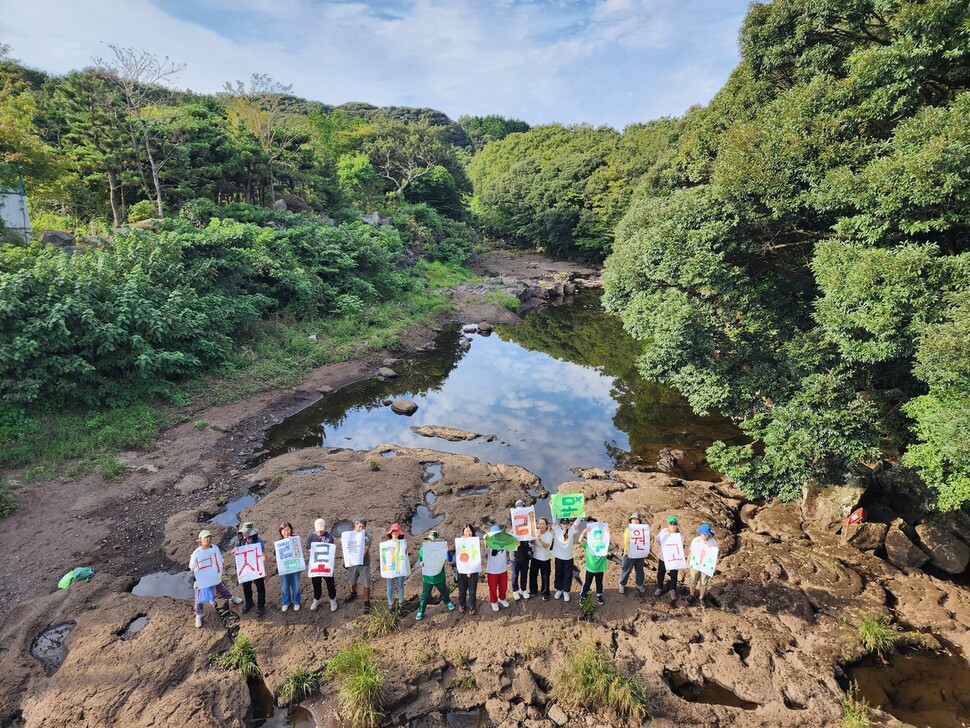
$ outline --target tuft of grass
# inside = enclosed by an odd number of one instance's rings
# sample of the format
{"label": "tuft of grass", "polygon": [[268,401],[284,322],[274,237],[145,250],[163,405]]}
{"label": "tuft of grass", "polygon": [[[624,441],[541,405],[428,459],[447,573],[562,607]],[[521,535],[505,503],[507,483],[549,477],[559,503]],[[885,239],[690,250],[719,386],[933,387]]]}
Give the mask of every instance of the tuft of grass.
{"label": "tuft of grass", "polygon": [[204,420],[197,420],[194,424],[195,429],[200,430],[207,428],[209,424],[208,421],[203,419]]}
{"label": "tuft of grass", "polygon": [[881,654],[893,652],[899,640],[899,634],[881,617],[863,617],[858,626],[858,634],[863,647],[869,653],[876,652]]}
{"label": "tuft of grass", "polygon": [[455,677],[452,681],[450,686],[452,690],[473,690],[477,685],[477,681],[475,675],[469,672]]}
{"label": "tuft of grass", "polygon": [[248,679],[261,676],[262,672],[257,663],[254,645],[251,639],[243,633],[239,633],[230,648],[223,655],[214,656],[215,663],[225,671],[238,670],[243,677]]}
{"label": "tuft of grass", "polygon": [[270,481],[270,485],[274,487],[278,486],[281,482],[283,477],[282,473],[277,472],[271,477]]}
{"label": "tuft of grass", "polygon": [[106,481],[115,481],[119,480],[126,475],[130,470],[129,466],[116,455],[112,454],[104,454],[97,457],[95,464],[95,469]]}
{"label": "tuft of grass", "polygon": [[383,702],[385,694],[386,677],[377,662],[373,646],[366,641],[357,641],[341,651],[330,660],[325,669],[325,675],[339,683],[338,696],[343,717],[355,728],[378,728],[384,716]]}
{"label": "tuft of grass", "polygon": [[401,623],[402,617],[399,610],[378,605],[372,607],[366,618],[365,624],[362,631],[364,636],[368,639],[385,636],[391,633],[397,629]]}
{"label": "tuft of grass", "polygon": [[463,284],[478,283],[481,279],[464,266],[436,261],[428,261],[421,259],[414,266],[414,271],[424,278],[430,288],[434,290],[453,288]]}
{"label": "tuft of grass", "polygon": [[320,673],[316,671],[309,671],[302,667],[297,668],[286,674],[283,685],[280,690],[279,695],[280,700],[291,705],[299,702],[312,695],[319,690],[320,680]]}
{"label": "tuft of grass", "polygon": [[468,655],[458,650],[453,650],[449,656],[452,663],[457,669],[468,668],[470,665],[470,660]]}
{"label": "tuft of grass", "polygon": [[381,468],[380,464],[377,460],[373,459],[369,459],[367,462],[367,466],[370,471],[379,471]]}
{"label": "tuft of grass", "polygon": [[569,659],[566,668],[556,671],[553,676],[553,687],[558,700],[562,703],[577,709],[582,708],[605,716],[614,721],[639,724],[647,717],[644,684],[638,676],[627,677],[619,673],[602,650],[594,645],[586,645]]}
{"label": "tuft of grass", "polygon": [[858,698],[858,687],[857,683],[853,682],[840,701],[842,712],[842,716],[841,728],[870,728],[871,724],[871,716],[869,704],[866,700]]}
{"label": "tuft of grass", "polygon": [[0,518],[11,515],[17,508],[17,499],[12,487],[6,479],[0,476]]}
{"label": "tuft of grass", "polygon": [[580,600],[580,610],[582,618],[587,621],[592,619],[596,610],[596,604],[591,592],[589,592]]}

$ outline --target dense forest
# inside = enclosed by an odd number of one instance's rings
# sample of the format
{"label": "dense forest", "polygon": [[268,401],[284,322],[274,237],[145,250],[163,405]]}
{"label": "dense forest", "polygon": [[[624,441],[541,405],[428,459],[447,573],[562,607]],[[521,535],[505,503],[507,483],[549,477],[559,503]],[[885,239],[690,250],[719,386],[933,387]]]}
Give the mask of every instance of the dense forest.
{"label": "dense forest", "polygon": [[[0,435],[35,431],[27,406],[104,405],[130,398],[133,381],[162,394],[171,380],[229,365],[243,340],[268,321],[362,315],[380,302],[408,299],[421,285],[401,260],[415,254],[421,265],[459,265],[469,258],[479,233],[520,245],[605,264],[605,302],[643,346],[635,361],[644,378],[676,385],[697,411],[717,410],[739,421],[752,444],[711,448],[710,460],[751,495],[797,497],[807,482],[838,483],[883,459],[912,466],[937,490],[943,510],[970,502],[970,36],[970,8],[961,0],[778,0],[752,4],[740,34],[741,62],[709,105],[623,129],[529,125],[499,117],[464,117],[454,122],[436,110],[308,103],[262,75],[210,97],[170,90],[175,65],[130,49],[112,48],[113,57],[61,78],[46,77],[7,59],[0,66],[0,151],[27,181],[36,227],[91,230],[91,247],[75,256],[42,244],[7,244],[0,252],[0,394],[6,403]],[[392,225],[365,225],[359,215],[375,211]],[[150,217],[154,231],[133,229]]]}

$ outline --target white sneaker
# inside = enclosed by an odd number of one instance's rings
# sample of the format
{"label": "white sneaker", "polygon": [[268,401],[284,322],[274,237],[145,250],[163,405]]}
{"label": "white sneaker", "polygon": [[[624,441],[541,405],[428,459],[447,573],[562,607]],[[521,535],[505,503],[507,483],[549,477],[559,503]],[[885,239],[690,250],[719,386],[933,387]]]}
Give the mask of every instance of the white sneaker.
{"label": "white sneaker", "polygon": [[502,607],[507,608],[510,606],[508,601],[506,600],[499,600],[499,602],[498,602]]}
{"label": "white sneaker", "polygon": [[499,611],[499,607],[498,603],[494,602],[492,603],[491,604],[491,609],[496,612]]}
{"label": "white sneaker", "polygon": [[202,615],[196,615],[195,618],[195,627],[200,629],[203,625],[203,619]]}
{"label": "white sneaker", "polygon": [[522,591],[520,596],[524,599],[529,599],[531,596],[529,592],[527,591]]}
{"label": "white sneaker", "polygon": [[283,612],[287,612],[289,607],[289,605],[283,605],[281,611]]}
{"label": "white sneaker", "polygon": [[241,604],[243,603],[243,599],[241,597],[235,596],[230,600],[232,604],[237,605]]}
{"label": "white sneaker", "polygon": [[300,610],[301,606],[299,603],[297,603],[293,605],[293,608],[295,612]]}
{"label": "white sneaker", "polygon": [[564,592],[563,597],[564,602],[569,602],[570,600],[570,593],[568,592]]}
{"label": "white sneaker", "polygon": [[335,612],[338,608],[338,604],[336,599],[331,599],[330,602],[330,608],[331,612]]}
{"label": "white sneaker", "polygon": [[516,590],[512,592],[513,599],[517,601],[521,599],[520,592]]}
{"label": "white sneaker", "polygon": [[654,592],[654,596],[660,596],[662,593],[662,589],[658,587],[659,588],[656,588]]}
{"label": "white sneaker", "polygon": [[645,587],[641,585],[637,585],[636,587],[637,591],[641,594],[644,594],[646,591]]}
{"label": "white sneaker", "polygon": [[316,599],[314,599],[311,603],[310,608],[309,606],[310,611],[314,611],[318,608],[320,604],[320,600]]}
{"label": "white sneaker", "polygon": [[557,590],[554,594],[554,599],[559,600],[562,596],[562,592],[561,590]]}
{"label": "white sneaker", "polygon": [[620,594],[624,594],[626,590],[626,588],[624,584],[619,584],[618,589],[618,590]]}

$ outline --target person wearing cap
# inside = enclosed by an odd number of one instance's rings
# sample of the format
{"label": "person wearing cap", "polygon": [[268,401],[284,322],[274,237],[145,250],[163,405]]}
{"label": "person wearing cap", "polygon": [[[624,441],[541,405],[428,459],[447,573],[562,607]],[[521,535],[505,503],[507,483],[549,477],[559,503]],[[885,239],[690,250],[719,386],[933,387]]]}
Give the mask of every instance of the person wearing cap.
{"label": "person wearing cap", "polygon": [[[442,601],[446,604],[448,611],[453,611],[455,606],[450,597],[446,581],[446,561],[441,566],[440,571],[433,575],[422,575],[422,590],[415,618],[418,622],[423,618],[427,604],[433,590],[437,588],[441,595]],[[428,532],[424,539],[425,543],[439,541],[439,533],[435,529]],[[417,566],[423,566],[425,548],[423,545],[419,551]]]}
{"label": "person wearing cap", "polygon": [[[510,605],[506,599],[508,586],[508,553],[503,549],[494,549],[488,549],[486,568],[486,575],[489,591],[489,600],[493,611],[499,611],[499,605],[507,609]],[[496,524],[489,529],[489,535],[500,533],[504,530],[500,525]]]}
{"label": "person wearing cap", "polygon": [[[528,589],[528,577],[532,548],[532,541],[520,541],[512,562],[511,576],[512,586],[512,595],[514,600],[526,599],[530,597]],[[520,499],[515,502],[515,508],[525,507],[526,503]]]}
{"label": "person wearing cap", "polygon": [[[248,613],[254,606],[253,595],[253,587],[255,586],[257,597],[257,601],[255,605],[257,609],[257,617],[263,617],[265,613],[266,594],[265,577],[260,577],[256,579],[242,583],[245,601],[242,614]],[[263,547],[264,556],[266,551],[265,545],[256,528],[252,522],[247,522],[240,525],[237,534],[236,547],[258,544]]]}
{"label": "person wearing cap", "polygon": [[[301,607],[300,571],[296,571],[288,574],[280,574],[282,598],[282,606],[281,611],[286,612],[292,603],[293,611],[299,611]],[[278,530],[281,539],[290,539],[293,535],[293,528],[291,522],[280,522]]]}
{"label": "person wearing cap", "polygon": [[564,519],[559,521],[554,521],[552,554],[555,560],[554,577],[555,599],[562,599],[566,602],[570,601],[571,586],[573,581],[574,561],[574,544],[578,528],[576,523]]}
{"label": "person wearing cap", "polygon": [[662,557],[662,551],[665,543],[671,535],[679,533],[679,527],[678,520],[674,515],[667,518],[667,526],[658,533],[655,540],[659,543],[661,551],[661,555],[658,559],[657,585],[654,594],[655,596],[659,596],[665,591],[664,583],[665,575],[669,575],[669,583],[666,590],[669,590],[669,597],[672,602],[676,600],[676,593],[678,577],[678,572],[676,569],[667,571],[665,562]]}
{"label": "person wearing cap", "polygon": [[544,517],[537,520],[537,538],[533,544],[532,557],[529,575],[530,596],[541,595],[542,601],[548,601],[550,592],[549,586],[553,539],[553,534],[549,527],[549,521]]}
{"label": "person wearing cap", "polygon": [[630,535],[629,524],[638,525],[642,523],[640,512],[633,512],[628,519],[628,525],[623,532],[623,552],[618,590],[620,594],[625,593],[627,582],[631,572],[635,570],[635,585],[638,592],[644,593],[644,557],[633,558],[629,557],[630,547]]}
{"label": "person wearing cap", "polygon": [[[479,581],[481,562],[479,558],[478,565],[478,570],[467,574],[459,572],[457,581],[458,589],[458,594],[459,612],[464,614],[466,607],[470,607],[469,611],[470,615],[475,615],[477,611],[477,586]],[[462,537],[468,538],[472,538],[476,537],[475,527],[470,524],[466,524],[462,531]]]}
{"label": "person wearing cap", "polygon": [[[212,545],[212,536],[209,530],[201,530],[198,536],[199,545],[193,552],[189,561],[189,569],[196,574],[203,569],[214,568],[221,574],[223,567],[223,561],[221,551],[216,547]],[[197,579],[194,585],[194,604],[195,626],[200,629],[203,625],[203,605],[208,602],[214,605],[217,594],[233,604],[241,604],[244,600],[233,595],[230,591],[221,581],[213,587],[200,587]]]}
{"label": "person wearing cap", "polygon": [[[331,612],[336,611],[338,604],[336,598],[335,578],[331,576],[312,576],[311,581],[313,592],[313,600],[310,606],[311,611],[317,610],[322,601],[322,583],[326,583]],[[306,556],[309,560],[312,543],[336,543],[333,537],[327,530],[327,524],[325,518],[317,518],[314,522],[314,533],[308,536],[306,540],[307,551]]]}
{"label": "person wearing cap", "polygon": [[[406,577],[404,574],[386,579],[388,608],[393,608],[395,605],[394,592],[396,587],[399,608],[404,606],[404,588]],[[385,535],[385,540],[394,540],[398,542],[399,554],[402,549],[406,555],[407,549],[407,545],[402,528],[398,523],[394,523],[390,528]]]}
{"label": "person wearing cap", "polygon": [[371,536],[366,532],[367,520],[362,517],[355,520],[354,531],[364,532],[364,552],[363,563],[357,566],[347,567],[350,591],[343,601],[350,603],[357,597],[358,582],[362,587],[364,599],[363,609],[365,613],[370,611],[371,572],[370,567],[370,558]]}
{"label": "person wearing cap", "polygon": [[[693,604],[695,600],[695,587],[699,585],[699,596],[697,600],[698,605],[702,608],[706,607],[704,599],[708,586],[711,577],[698,569],[690,568],[688,578],[689,595],[687,599],[687,604]],[[694,538],[691,544],[691,548],[693,549],[694,544],[702,544],[709,547],[717,548],[718,544],[713,535],[713,530],[709,524],[704,523],[697,530],[698,536]]]}

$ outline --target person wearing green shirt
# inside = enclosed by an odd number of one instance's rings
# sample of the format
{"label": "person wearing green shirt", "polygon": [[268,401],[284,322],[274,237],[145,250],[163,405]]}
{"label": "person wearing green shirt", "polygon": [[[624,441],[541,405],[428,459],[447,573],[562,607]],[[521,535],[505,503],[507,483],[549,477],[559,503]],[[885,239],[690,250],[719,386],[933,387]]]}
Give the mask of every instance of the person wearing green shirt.
{"label": "person wearing green shirt", "polygon": [[[596,584],[596,602],[600,605],[604,604],[603,593],[603,581],[607,566],[607,556],[594,556],[587,538],[590,529],[588,525],[580,534],[578,539],[585,552],[585,574],[580,596],[581,603],[589,591],[594,579]],[[594,524],[595,520],[590,516],[587,522]]]}
{"label": "person wearing green shirt", "polygon": [[[415,617],[418,622],[423,619],[426,606],[433,590],[437,588],[449,611],[453,611],[455,606],[450,597],[446,582],[446,561],[442,561],[440,570],[436,574],[430,575],[424,574],[422,580],[422,590],[419,601],[419,606]],[[439,533],[433,529],[424,538],[425,542],[439,541]],[[417,566],[423,569],[425,548],[423,545],[419,551]]]}

